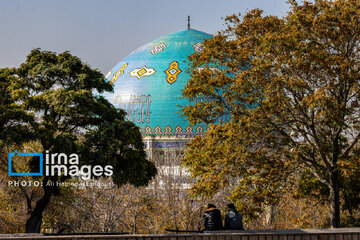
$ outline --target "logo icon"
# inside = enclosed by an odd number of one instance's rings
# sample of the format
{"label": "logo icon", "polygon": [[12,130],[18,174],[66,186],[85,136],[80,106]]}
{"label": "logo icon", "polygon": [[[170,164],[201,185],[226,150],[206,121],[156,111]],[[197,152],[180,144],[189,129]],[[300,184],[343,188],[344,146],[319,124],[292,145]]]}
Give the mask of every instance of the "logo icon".
{"label": "logo icon", "polygon": [[[8,175],[11,176],[43,176],[43,153],[19,153],[15,150],[13,153],[9,153],[8,156]],[[12,172],[13,158],[16,157],[39,157],[39,172]]]}

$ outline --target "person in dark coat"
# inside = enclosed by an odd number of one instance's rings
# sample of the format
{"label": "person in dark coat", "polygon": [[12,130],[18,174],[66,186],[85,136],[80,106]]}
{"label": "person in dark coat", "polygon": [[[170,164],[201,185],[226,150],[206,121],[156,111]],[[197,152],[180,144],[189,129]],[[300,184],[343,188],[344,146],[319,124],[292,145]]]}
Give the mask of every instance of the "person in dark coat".
{"label": "person in dark coat", "polygon": [[222,219],[221,218],[221,214],[220,210],[216,208],[216,206],[212,204],[208,204],[208,208],[205,211],[203,216],[204,220],[205,230],[211,230],[211,231],[215,230],[219,230],[223,229]]}
{"label": "person in dark coat", "polygon": [[228,209],[228,212],[225,217],[225,226],[224,226],[226,230],[245,230],[243,229],[243,225],[242,216],[238,212],[235,207],[234,204],[231,203],[227,205]]}

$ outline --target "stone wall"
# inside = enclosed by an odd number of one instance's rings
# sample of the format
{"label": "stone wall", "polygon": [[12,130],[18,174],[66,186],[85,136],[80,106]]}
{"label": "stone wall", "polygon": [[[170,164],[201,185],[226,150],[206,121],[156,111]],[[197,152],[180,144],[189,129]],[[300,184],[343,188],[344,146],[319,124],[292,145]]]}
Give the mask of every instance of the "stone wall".
{"label": "stone wall", "polygon": [[310,229],[278,230],[262,230],[252,231],[248,230],[244,231],[223,231],[187,234],[168,234],[146,235],[118,235],[114,234],[108,235],[72,235],[50,236],[39,234],[16,234],[10,235],[6,234],[0,235],[0,239],[25,240],[23,239],[41,240],[46,239],[77,240],[112,240],[116,239],[127,240],[360,240],[360,228],[344,228],[340,229]]}

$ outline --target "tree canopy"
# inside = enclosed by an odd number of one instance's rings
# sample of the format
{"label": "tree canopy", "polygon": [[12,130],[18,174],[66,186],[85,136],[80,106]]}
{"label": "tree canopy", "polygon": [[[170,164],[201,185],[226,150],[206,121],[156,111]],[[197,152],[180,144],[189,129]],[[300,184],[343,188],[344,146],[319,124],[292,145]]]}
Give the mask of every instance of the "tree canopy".
{"label": "tree canopy", "polygon": [[34,120],[32,114],[28,114],[14,101],[16,101],[12,96],[10,88],[14,78],[14,74],[15,70],[13,69],[3,68],[5,69],[0,69],[0,114],[0,148],[7,144],[17,143],[18,144],[29,139],[31,134],[27,127],[22,124],[27,123]]}
{"label": "tree canopy", "polygon": [[[194,193],[206,196],[214,195],[225,186],[231,185],[235,186],[230,198],[237,203],[246,215],[255,217],[257,212],[262,211],[263,207],[275,203],[285,191],[293,191],[298,195],[315,194],[329,204],[329,213],[332,227],[340,227],[340,205],[351,212],[359,206],[359,189],[360,163],[359,159],[360,119],[360,69],[360,6],[358,0],[317,0],[301,4],[291,0],[291,9],[285,17],[263,16],[261,10],[255,9],[243,16],[233,15],[226,18],[227,28],[210,39],[204,42],[205,49],[200,53],[195,53],[189,58],[192,68],[203,67],[204,71],[191,71],[191,78],[183,91],[183,95],[192,101],[204,95],[208,101],[197,101],[196,104],[185,106],[182,111],[192,123],[205,122],[209,124],[206,134],[193,140],[183,162],[196,180],[193,189]],[[230,122],[218,123],[215,121],[224,114],[231,114]]]}
{"label": "tree canopy", "polygon": [[[18,132],[28,129],[31,138],[25,139],[40,142],[44,152],[48,150],[53,153],[78,154],[81,165],[112,165],[113,172],[112,180],[118,185],[128,183],[138,186],[147,185],[157,172],[153,163],[147,160],[141,134],[135,124],[125,120],[125,114],[123,110],[117,109],[98,93],[106,91],[112,91],[112,87],[98,70],[93,69],[76,57],[67,52],[57,54],[53,52],[34,49],[27,57],[26,61],[17,69],[1,69],[0,76],[2,86],[6,86],[6,95],[9,100],[1,105],[2,114],[1,119],[2,126],[8,133],[13,128],[11,142],[18,143],[14,139],[22,140]],[[70,177],[64,175],[60,176],[46,176],[42,177],[43,195],[29,210],[30,214],[26,224],[26,232],[39,232],[42,218],[43,211],[50,201],[51,197],[60,194],[59,187],[55,185],[46,185],[48,181],[64,181]],[[35,159],[30,162],[30,167],[35,168]],[[2,132],[2,136],[6,141],[7,136]],[[21,121],[20,117],[29,121]],[[6,126],[3,122],[9,122]]]}

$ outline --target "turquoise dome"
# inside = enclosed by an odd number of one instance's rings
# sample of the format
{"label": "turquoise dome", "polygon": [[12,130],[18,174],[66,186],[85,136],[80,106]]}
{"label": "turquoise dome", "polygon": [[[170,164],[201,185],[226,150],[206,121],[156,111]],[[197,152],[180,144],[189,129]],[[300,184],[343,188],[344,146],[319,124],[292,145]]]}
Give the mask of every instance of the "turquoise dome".
{"label": "turquoise dome", "polygon": [[124,109],[127,113],[127,118],[141,128],[143,134],[200,134],[204,132],[206,127],[203,125],[190,126],[188,122],[179,113],[180,107],[177,105],[187,105],[188,101],[182,98],[181,90],[184,88],[189,78],[188,69],[187,57],[196,51],[199,52],[203,50],[202,40],[212,38],[212,35],[196,30],[188,29],[163,36],[146,44],[134,51],[113,67],[106,77],[114,87],[114,93],[108,93],[104,95],[114,106]]}

